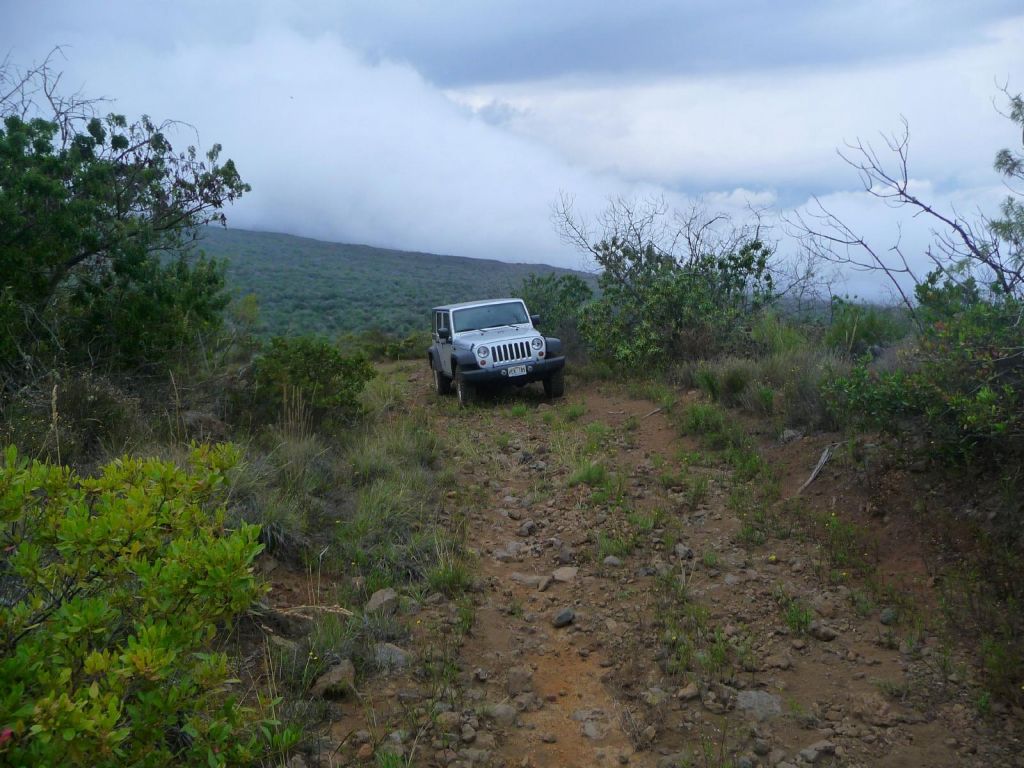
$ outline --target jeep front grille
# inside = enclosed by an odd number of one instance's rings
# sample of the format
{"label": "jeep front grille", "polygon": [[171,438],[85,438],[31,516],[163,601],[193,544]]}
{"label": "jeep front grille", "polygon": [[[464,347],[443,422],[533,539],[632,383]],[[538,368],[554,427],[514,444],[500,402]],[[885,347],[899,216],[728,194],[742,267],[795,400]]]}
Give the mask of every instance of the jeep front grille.
{"label": "jeep front grille", "polygon": [[528,359],[531,357],[529,341],[516,341],[514,342],[496,344],[492,346],[493,357],[494,363],[501,363]]}

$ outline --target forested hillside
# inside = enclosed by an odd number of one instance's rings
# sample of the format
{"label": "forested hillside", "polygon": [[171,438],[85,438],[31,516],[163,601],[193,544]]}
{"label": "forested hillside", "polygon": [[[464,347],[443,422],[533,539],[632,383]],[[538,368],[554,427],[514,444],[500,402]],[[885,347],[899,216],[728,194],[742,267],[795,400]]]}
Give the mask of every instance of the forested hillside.
{"label": "forested hillside", "polygon": [[228,285],[239,295],[256,294],[260,305],[260,331],[267,333],[308,333],[333,334],[379,328],[399,337],[426,327],[428,308],[438,304],[511,293],[529,274],[566,273],[570,271],[534,264],[515,264],[489,260],[382,249],[369,246],[333,243],[281,234],[209,227],[202,246],[208,256],[228,260]]}

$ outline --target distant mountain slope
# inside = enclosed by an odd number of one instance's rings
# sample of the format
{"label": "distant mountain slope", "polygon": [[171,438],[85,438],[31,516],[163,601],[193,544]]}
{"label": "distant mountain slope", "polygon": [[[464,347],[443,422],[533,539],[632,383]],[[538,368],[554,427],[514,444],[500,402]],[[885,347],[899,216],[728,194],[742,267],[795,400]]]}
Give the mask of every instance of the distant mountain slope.
{"label": "distant mountain slope", "polygon": [[[255,294],[260,300],[262,331],[273,333],[318,333],[326,335],[377,328],[400,336],[429,327],[428,309],[438,304],[510,294],[529,273],[569,273],[565,270],[538,264],[514,264],[497,261],[384,249],[369,246],[332,243],[282,234],[208,227],[201,246],[208,256],[227,260],[229,286],[236,295]],[[591,276],[576,273],[591,281]]]}

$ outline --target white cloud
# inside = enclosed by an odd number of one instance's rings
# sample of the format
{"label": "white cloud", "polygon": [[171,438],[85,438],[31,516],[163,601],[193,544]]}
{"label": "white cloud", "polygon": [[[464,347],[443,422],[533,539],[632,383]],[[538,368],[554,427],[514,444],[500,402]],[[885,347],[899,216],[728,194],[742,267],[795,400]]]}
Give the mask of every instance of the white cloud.
{"label": "white cloud", "polygon": [[550,223],[550,207],[563,189],[576,192],[583,207],[596,207],[610,194],[631,194],[642,187],[568,163],[553,150],[493,126],[445,97],[408,66],[387,62],[370,63],[329,36],[309,39],[288,31],[266,31],[250,41],[232,45],[182,45],[158,57],[141,48],[130,52],[131,71],[77,48],[71,63],[88,90],[118,94],[118,111],[177,117],[198,123],[203,142],[220,141],[254,190],[228,213],[232,225],[292,232],[312,237],[437,252],[582,266],[580,255],[565,248]]}
{"label": "white cloud", "polygon": [[[841,141],[899,127],[899,114],[907,115],[912,130],[911,169],[940,199],[992,205],[1002,196],[990,166],[995,149],[1018,140],[1012,126],[993,109],[996,80],[1024,72],[1024,16],[993,27],[959,49],[851,64],[783,69],[768,61],[764,70],[722,69],[735,74],[610,76],[595,68],[591,74],[442,91],[410,63],[383,57],[372,40],[355,41],[344,34],[346,14],[323,16],[334,4],[303,6],[303,12],[261,0],[234,26],[239,6],[214,4],[205,24],[194,23],[196,4],[169,8],[167,25],[125,6],[105,19],[74,3],[48,21],[36,6],[21,8],[21,44],[41,45],[29,55],[15,51],[23,64],[58,41],[70,43],[66,82],[90,95],[112,94],[125,114],[181,118],[197,125],[204,143],[220,141],[254,191],[228,212],[230,224],[329,239],[436,252],[587,267],[582,257],[560,242],[550,219],[550,207],[563,190],[575,196],[580,213],[598,213],[610,196],[662,194],[673,207],[687,208],[691,194],[710,207],[741,216],[748,205],[791,207],[816,192],[875,242],[889,241],[896,225],[888,209],[855,189],[857,176],[834,155]],[[909,224],[903,241],[921,252],[925,239]],[[359,12],[378,26],[389,27],[367,9]],[[596,27],[615,27],[606,15]]]}
{"label": "white cloud", "polygon": [[991,180],[991,161],[996,149],[1016,139],[1010,124],[995,111],[996,83],[1024,72],[1024,16],[991,27],[987,41],[937,55],[838,68],[750,71],[726,76],[649,78],[616,82],[603,78],[575,78],[481,86],[449,91],[450,97],[475,109],[499,103],[508,117],[503,123],[520,135],[550,144],[566,157],[588,167],[664,184],[699,189],[727,186],[830,188],[847,184],[851,174],[836,156],[836,147],[859,136],[868,139],[899,127],[900,115],[906,115],[912,131],[912,161],[915,172],[946,183],[975,184]]}

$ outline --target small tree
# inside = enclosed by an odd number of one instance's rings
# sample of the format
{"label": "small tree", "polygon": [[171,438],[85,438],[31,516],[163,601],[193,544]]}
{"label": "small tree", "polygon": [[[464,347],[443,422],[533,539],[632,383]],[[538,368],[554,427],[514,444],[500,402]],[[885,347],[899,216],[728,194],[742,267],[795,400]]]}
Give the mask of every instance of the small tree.
{"label": "small tree", "polygon": [[736,226],[724,215],[710,217],[701,209],[671,215],[663,199],[651,199],[635,204],[620,199],[613,201],[599,220],[597,234],[592,234],[587,224],[573,214],[572,201],[564,196],[555,210],[555,221],[564,240],[591,255],[602,270],[598,279],[601,297],[583,307],[580,319],[581,335],[598,358],[633,368],[662,367],[674,359],[708,356],[742,342],[748,325],[746,318],[757,308],[774,300],[775,290],[771,261],[774,249],[764,241],[759,224]]}
{"label": "small tree", "polygon": [[[215,323],[223,306],[223,279],[220,270],[202,262],[194,268],[185,260],[167,268],[165,260],[180,256],[204,224],[224,220],[222,208],[248,191],[231,160],[220,162],[219,144],[202,154],[192,145],[180,152],[170,143],[175,123],[156,123],[146,116],[133,123],[120,114],[96,115],[98,102],[62,94],[49,57],[43,64],[22,73],[6,61],[0,67],[0,321],[0,366],[9,373],[43,353],[56,353],[70,346],[81,350],[94,340],[80,335],[114,320],[120,327],[96,345],[100,350],[124,343],[114,356],[118,362],[136,363],[181,344],[182,337]],[[68,326],[64,321],[70,314],[77,322]],[[150,334],[144,341],[135,334]]]}
{"label": "small tree", "polygon": [[[1024,452],[1024,211],[1019,190],[1012,189],[997,218],[965,219],[954,211],[943,211],[912,193],[907,162],[909,133],[905,123],[903,133],[886,141],[894,159],[888,166],[869,144],[857,141],[846,159],[859,171],[867,192],[894,206],[905,207],[936,222],[935,238],[927,251],[934,268],[925,276],[917,276],[899,246],[880,252],[822,206],[814,217],[797,217],[794,222],[809,248],[831,260],[884,273],[900,293],[917,326],[916,365],[912,371],[878,375],[863,367],[833,385],[833,400],[841,418],[882,428],[899,428],[903,436],[923,436],[929,452],[952,463],[1005,468],[1013,481],[1021,481],[1020,460]],[[1024,180],[1024,153],[1004,148],[996,154],[995,167],[1010,183]],[[1024,103],[1019,95],[1010,98],[1009,119],[1024,129]]]}
{"label": "small tree", "polygon": [[516,291],[518,296],[524,299],[531,313],[539,314],[541,318],[541,326],[546,332],[558,336],[565,344],[574,344],[578,337],[578,322],[581,308],[594,297],[590,285],[577,275],[548,273],[549,274],[531,274],[526,277]]}
{"label": "small tree", "polygon": [[359,408],[359,396],[365,385],[375,374],[374,368],[362,354],[346,356],[327,340],[311,336],[287,337],[278,336],[271,339],[269,344],[254,362],[254,380],[252,392],[253,408],[267,418],[279,415],[286,406],[299,407],[315,421],[326,419],[345,419],[355,414]]}

